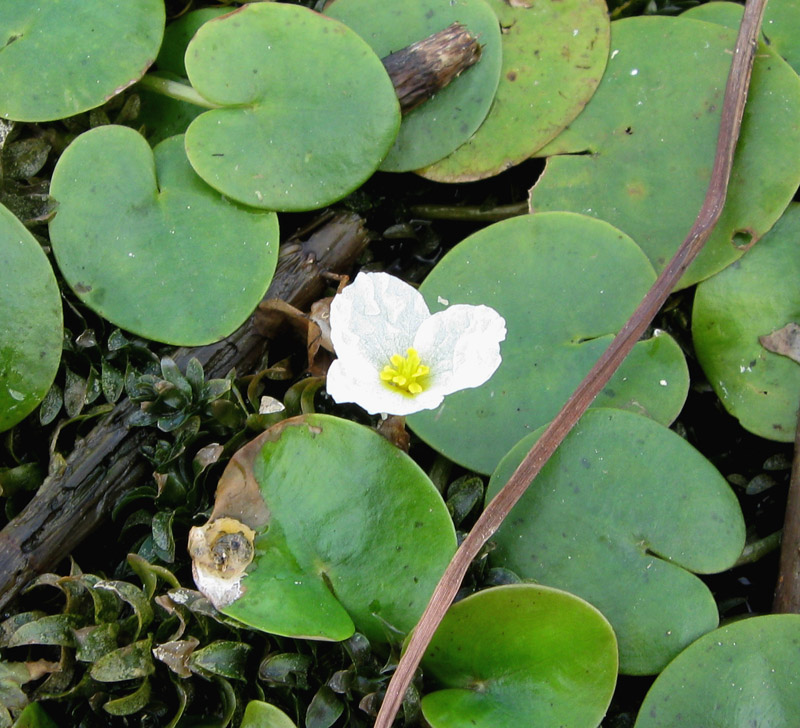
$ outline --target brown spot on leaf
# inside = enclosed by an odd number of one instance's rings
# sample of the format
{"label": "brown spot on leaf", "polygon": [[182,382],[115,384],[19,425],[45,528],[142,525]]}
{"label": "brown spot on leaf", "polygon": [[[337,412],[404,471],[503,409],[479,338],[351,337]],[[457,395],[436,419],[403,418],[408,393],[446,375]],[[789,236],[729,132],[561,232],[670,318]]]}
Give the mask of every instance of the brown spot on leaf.
{"label": "brown spot on leaf", "polygon": [[627,185],[626,190],[627,194],[631,197],[636,198],[644,198],[647,192],[646,187],[641,183],[632,182]]}
{"label": "brown spot on leaf", "polygon": [[512,82],[516,80],[517,76],[516,72],[512,71],[509,71],[506,75],[507,79]]}

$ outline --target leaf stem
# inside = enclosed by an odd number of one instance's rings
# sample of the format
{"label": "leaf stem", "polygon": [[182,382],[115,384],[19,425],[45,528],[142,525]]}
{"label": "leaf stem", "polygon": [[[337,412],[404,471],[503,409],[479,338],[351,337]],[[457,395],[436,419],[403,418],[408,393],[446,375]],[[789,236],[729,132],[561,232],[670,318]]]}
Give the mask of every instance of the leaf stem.
{"label": "leaf stem", "polygon": [[773,603],[773,613],[800,613],[800,413],[799,411],[795,437],[794,454],[786,506],[777,585]]}
{"label": "leaf stem", "polygon": [[445,570],[423,614],[413,632],[389,685],[373,728],[390,728],[414,674],[434,633],[456,594],[469,565],[523,494],[533,479],[605,385],[646,329],[711,233],[722,212],[747,94],[762,16],[766,0],[747,0],[735,47],[725,93],[714,164],[704,202],[688,235],[610,346],[591,369],[503,487],[485,509]]}
{"label": "leaf stem", "polygon": [[783,531],[778,530],[762,538],[746,544],[740,556],[732,568],[736,568],[745,565],[756,563],[780,547]]}
{"label": "leaf stem", "polygon": [[148,90],[177,100],[187,102],[208,109],[222,108],[221,106],[206,99],[202,96],[192,87],[186,84],[175,81],[152,74],[147,74],[138,82],[142,87]]}
{"label": "leaf stem", "polygon": [[409,211],[412,216],[427,219],[449,220],[473,222],[496,222],[528,213],[528,204],[527,201],[491,207],[454,205],[421,204],[412,206]]}

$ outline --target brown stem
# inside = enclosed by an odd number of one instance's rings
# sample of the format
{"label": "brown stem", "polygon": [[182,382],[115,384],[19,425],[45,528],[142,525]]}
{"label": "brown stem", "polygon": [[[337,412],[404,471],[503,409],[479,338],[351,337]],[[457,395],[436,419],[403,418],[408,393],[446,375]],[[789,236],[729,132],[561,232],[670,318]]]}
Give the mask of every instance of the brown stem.
{"label": "brown stem", "polygon": [[433,96],[444,88],[463,71],[477,62],[481,54],[481,47],[476,38],[461,23],[454,23],[445,29],[381,59],[393,83],[400,103],[402,113],[406,114]]}
{"label": "brown stem", "polygon": [[793,461],[786,507],[777,584],[773,605],[772,613],[800,613],[800,412],[798,412]]}
{"label": "brown stem", "polygon": [[747,0],[728,78],[713,169],[705,199],[692,228],[678,250],[612,343],[592,368],[500,491],[485,509],[447,567],[410,639],[389,685],[374,728],[390,728],[416,669],[437,627],[456,594],[469,565],[495,531],[561,442],[605,385],[649,324],[709,236],[723,209],[735,149],[741,124],[765,0]]}
{"label": "brown stem", "polygon": [[409,209],[410,216],[426,219],[449,220],[482,223],[488,223],[500,221],[528,213],[528,202],[519,202],[510,204],[491,207],[426,204],[413,205]]}
{"label": "brown stem", "polygon": [[[64,471],[48,478],[22,512],[0,531],[0,609],[5,607],[34,575],[52,568],[106,518],[121,494],[152,477],[151,469],[140,455],[141,446],[156,439],[152,428],[128,428],[127,420],[139,406],[125,399],[78,444],[68,458]],[[369,240],[360,218],[353,214],[325,215],[325,224],[305,241],[290,239],[282,247],[275,276],[265,297],[284,299],[299,308],[306,308],[324,292],[326,273],[348,271]],[[264,352],[265,341],[250,321],[230,336],[216,344],[195,348],[179,348],[172,355],[182,369],[192,357],[201,361],[208,377],[223,377],[234,367],[241,373],[249,371],[258,364]]]}

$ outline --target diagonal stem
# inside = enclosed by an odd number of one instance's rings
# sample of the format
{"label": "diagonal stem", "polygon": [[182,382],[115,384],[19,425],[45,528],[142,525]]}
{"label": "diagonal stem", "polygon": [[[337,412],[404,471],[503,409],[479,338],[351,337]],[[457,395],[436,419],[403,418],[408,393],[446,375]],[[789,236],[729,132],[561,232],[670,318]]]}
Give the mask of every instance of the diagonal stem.
{"label": "diagonal stem", "polygon": [[761,21],[766,0],[747,0],[727,82],[714,164],[705,199],[692,228],[678,250],[609,347],[592,368],[500,491],[483,512],[447,567],[410,639],[389,685],[374,728],[390,728],[416,669],[436,629],[453,599],[470,564],[481,548],[494,533],[558,446],[608,381],[646,329],[711,233],[723,209],[748,89]]}

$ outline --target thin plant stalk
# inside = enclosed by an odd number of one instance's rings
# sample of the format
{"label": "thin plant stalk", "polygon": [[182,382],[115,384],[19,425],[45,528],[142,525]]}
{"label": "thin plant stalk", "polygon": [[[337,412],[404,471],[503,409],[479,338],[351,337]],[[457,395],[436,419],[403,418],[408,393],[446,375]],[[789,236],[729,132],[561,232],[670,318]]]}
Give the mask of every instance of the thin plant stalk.
{"label": "thin plant stalk", "polygon": [[704,202],[688,235],[627,322],[535,444],[501,490],[483,512],[447,567],[411,637],[389,685],[375,723],[375,728],[390,728],[399,709],[407,689],[431,639],[457,592],[470,563],[493,534],[553,453],[608,381],[649,325],[711,233],[723,210],[735,149],[739,134],[764,8],[767,0],[747,0],[737,39],[727,83],[713,168]]}
{"label": "thin plant stalk", "polygon": [[139,82],[140,87],[145,89],[174,99],[180,101],[187,102],[206,109],[213,109],[222,108],[221,106],[210,101],[198,93],[193,87],[183,83],[151,74],[146,74]]}

